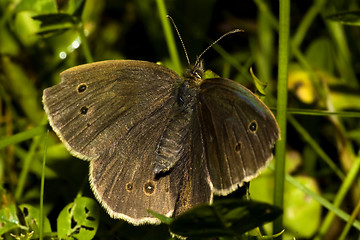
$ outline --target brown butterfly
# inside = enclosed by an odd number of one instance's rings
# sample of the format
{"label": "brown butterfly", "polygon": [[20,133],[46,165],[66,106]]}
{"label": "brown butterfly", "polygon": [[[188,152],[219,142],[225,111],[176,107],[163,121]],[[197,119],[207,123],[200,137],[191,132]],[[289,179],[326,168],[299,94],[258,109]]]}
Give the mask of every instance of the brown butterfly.
{"label": "brown butterfly", "polygon": [[61,74],[61,82],[57,85],[44,90],[43,101],[51,126],[71,153],[75,156],[90,161],[90,183],[96,197],[112,217],[123,219],[136,225],[146,223],[160,223],[157,219],[147,212],[147,208],[168,216],[174,216],[198,204],[212,202],[213,194],[226,195],[235,190],[245,182],[257,176],[260,170],[265,168],[272,157],[271,148],[279,137],[279,128],[273,114],[256,96],[243,86],[231,80],[222,78],[201,79],[202,71],[199,63],[185,77],[181,77],[166,67],[145,61],[125,60],[113,60],[82,65],[68,69]]}

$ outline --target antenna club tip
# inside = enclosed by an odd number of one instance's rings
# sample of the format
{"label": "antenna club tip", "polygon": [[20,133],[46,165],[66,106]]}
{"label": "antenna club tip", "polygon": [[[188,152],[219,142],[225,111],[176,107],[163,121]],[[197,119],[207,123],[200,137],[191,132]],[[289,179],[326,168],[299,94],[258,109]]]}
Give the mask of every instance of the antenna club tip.
{"label": "antenna club tip", "polygon": [[242,32],[246,32],[242,29],[236,29],[231,32],[233,33]]}

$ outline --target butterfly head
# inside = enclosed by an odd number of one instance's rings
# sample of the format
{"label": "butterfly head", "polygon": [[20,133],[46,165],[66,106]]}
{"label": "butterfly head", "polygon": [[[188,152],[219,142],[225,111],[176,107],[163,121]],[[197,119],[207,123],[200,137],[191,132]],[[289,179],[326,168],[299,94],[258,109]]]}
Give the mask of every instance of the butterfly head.
{"label": "butterfly head", "polygon": [[202,81],[203,73],[204,73],[203,62],[202,60],[197,60],[199,61],[196,61],[195,65],[191,66],[185,71],[184,76],[188,81],[190,85],[190,86],[195,87],[199,87],[199,86]]}

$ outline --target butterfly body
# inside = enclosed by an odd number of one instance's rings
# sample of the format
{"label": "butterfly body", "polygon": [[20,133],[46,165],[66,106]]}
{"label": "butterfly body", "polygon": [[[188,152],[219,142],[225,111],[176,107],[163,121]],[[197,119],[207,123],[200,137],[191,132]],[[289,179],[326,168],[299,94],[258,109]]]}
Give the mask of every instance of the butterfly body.
{"label": "butterfly body", "polygon": [[[279,130],[275,119],[270,110],[254,95],[241,85],[230,80],[221,78],[203,79],[195,77],[181,77],[168,68],[150,62],[130,60],[114,60],[76,66],[61,73],[61,83],[45,90],[43,97],[44,106],[51,125],[72,155],[90,161],[90,183],[96,197],[112,217],[126,220],[136,225],[146,223],[158,223],[158,220],[148,213],[147,209],[169,216],[178,214],[198,204],[211,202],[214,194],[225,195],[233,191],[240,185],[256,176],[261,169],[265,168],[272,157],[271,148],[279,136]],[[196,70],[193,75],[199,75]]]}

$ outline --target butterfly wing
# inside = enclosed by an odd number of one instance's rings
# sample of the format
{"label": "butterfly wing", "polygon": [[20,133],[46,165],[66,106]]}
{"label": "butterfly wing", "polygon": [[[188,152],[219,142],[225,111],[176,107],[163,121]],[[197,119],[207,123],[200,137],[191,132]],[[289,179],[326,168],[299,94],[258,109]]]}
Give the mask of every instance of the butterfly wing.
{"label": "butterfly wing", "polygon": [[201,83],[198,97],[199,105],[200,118],[208,170],[215,194],[226,195],[234,190],[245,181],[248,181],[257,176],[258,172],[265,167],[272,157],[272,153],[271,148],[279,137],[279,128],[275,119],[271,112],[256,96],[243,86],[231,80],[219,78],[205,79]]}
{"label": "butterfly wing", "polygon": [[[175,216],[201,203],[210,203],[213,197],[210,179],[205,160],[205,153],[203,145],[200,127],[200,123],[198,120],[198,113],[195,112],[190,120],[188,131],[186,131],[185,137],[183,143],[185,149],[181,157],[174,167],[175,175],[171,174],[171,182],[174,183],[177,194],[177,199],[174,211]],[[197,111],[196,107],[194,111]]]}
{"label": "butterfly wing", "polygon": [[[157,178],[154,174],[154,161],[158,142],[169,120],[169,115],[175,104],[178,86],[184,81],[176,73],[166,68],[153,63],[127,60],[101,62],[83,65],[64,71],[61,75],[61,83],[45,90],[43,97],[44,107],[49,118],[50,124],[72,154],[83,159],[90,160],[90,180],[92,188],[97,198],[107,210],[112,217],[124,219],[135,224],[158,221],[145,210],[149,209],[169,216],[173,212],[177,193],[170,189],[170,175]],[[174,175],[172,178],[180,179]]]}
{"label": "butterfly wing", "polygon": [[199,114],[197,106],[197,90],[189,86],[188,81],[180,86],[177,98],[177,102],[171,114],[172,118],[169,122],[160,140],[157,151],[156,165],[160,170],[171,168],[170,177],[173,191],[176,195],[176,203],[174,211],[174,217],[188,209],[201,203],[208,203],[212,201],[212,192],[210,180],[205,160],[205,154],[200,125],[198,118]]}

